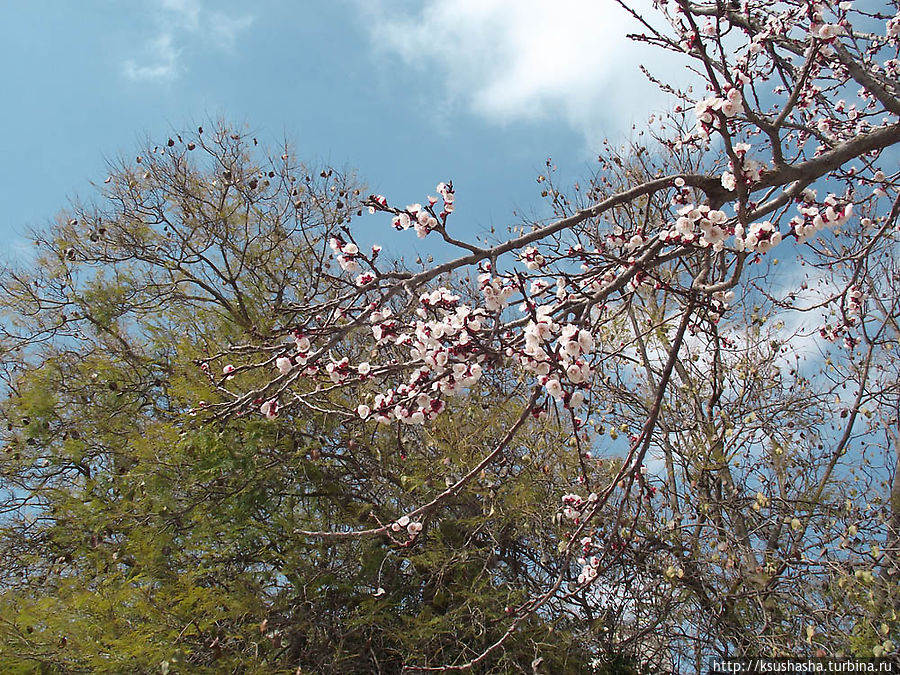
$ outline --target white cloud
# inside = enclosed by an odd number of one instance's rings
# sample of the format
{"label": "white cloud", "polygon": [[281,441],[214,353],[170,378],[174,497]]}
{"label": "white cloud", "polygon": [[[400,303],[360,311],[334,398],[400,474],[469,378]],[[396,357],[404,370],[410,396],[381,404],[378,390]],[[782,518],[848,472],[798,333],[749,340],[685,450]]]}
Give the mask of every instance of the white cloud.
{"label": "white cloud", "polygon": [[158,0],[159,6],[171,16],[169,18],[176,20],[181,28],[191,31],[196,30],[200,24],[201,6],[202,4],[200,0]]}
{"label": "white cloud", "polygon": [[174,47],[172,34],[163,33],[149,43],[147,50],[148,59],[142,66],[132,59],[127,59],[123,64],[124,73],[130,79],[137,81],[150,81],[171,80],[177,77],[179,73],[178,59],[180,51]]}
{"label": "white cloud", "polygon": [[219,47],[230,51],[235,45],[237,39],[240,34],[251,26],[254,20],[252,16],[246,15],[238,17],[232,17],[220,12],[209,12],[207,19],[208,21],[208,27],[207,38],[211,41],[217,43]]}
{"label": "white cloud", "polygon": [[636,44],[626,38],[627,32],[641,32],[641,26],[612,0],[479,0],[426,0],[415,11],[400,11],[394,3],[382,2],[370,10],[367,21],[376,50],[399,56],[406,62],[441,77],[448,95],[490,121],[504,123],[522,120],[562,119],[593,144],[609,134],[622,131],[633,122],[643,122],[651,111],[667,109],[666,97],[647,81],[638,68],[640,62],[662,77],[686,80],[683,66],[666,53]]}
{"label": "white cloud", "polygon": [[153,15],[160,28],[158,35],[150,40],[145,48],[145,59],[141,63],[131,58],[124,61],[122,67],[127,78],[137,81],[172,81],[187,69],[181,63],[182,49],[177,46],[180,42],[189,41],[194,45],[228,51],[233,50],[239,35],[250,27],[254,20],[252,15],[232,16],[222,11],[204,9],[203,0],[152,0],[151,6]]}

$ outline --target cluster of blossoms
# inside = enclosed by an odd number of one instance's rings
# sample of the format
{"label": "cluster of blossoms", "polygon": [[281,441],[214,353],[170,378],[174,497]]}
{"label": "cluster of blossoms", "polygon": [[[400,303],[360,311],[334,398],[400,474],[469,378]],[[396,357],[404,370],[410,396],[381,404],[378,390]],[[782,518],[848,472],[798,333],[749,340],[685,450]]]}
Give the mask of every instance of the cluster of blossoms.
{"label": "cluster of blossoms", "polygon": [[387,199],[382,195],[371,195],[369,199],[375,204],[370,204],[367,211],[371,214],[376,214],[376,205],[381,208],[386,209],[388,205]]}
{"label": "cluster of blossoms", "polygon": [[523,352],[519,358],[523,367],[539,376],[544,377],[548,376],[554,361],[543,347],[549,344],[554,334],[559,331],[559,324],[553,321],[551,313],[552,306],[544,305],[536,309],[534,319],[529,321],[524,331],[525,342]]}
{"label": "cluster of blossoms", "polygon": [[[845,113],[847,121],[854,121],[859,120],[855,126],[856,132],[861,134],[868,127],[868,123],[865,119],[860,119],[860,112],[855,104],[852,104],[848,107],[845,100],[841,99],[835,105],[833,110],[837,113]],[[816,129],[827,138],[833,141],[837,139],[836,132],[843,128],[847,128],[850,126],[836,117],[822,117],[816,123]],[[811,88],[811,93],[820,94],[820,88]]]}
{"label": "cluster of blossoms", "polygon": [[482,376],[482,363],[487,357],[478,350],[475,338],[482,329],[486,314],[484,309],[471,307],[460,302],[460,298],[444,287],[420,295],[416,322],[411,327],[403,326],[394,319],[390,308],[372,312],[373,334],[379,344],[391,344],[410,348],[410,363],[422,363],[410,373],[409,382],[375,396],[374,406],[360,405],[356,411],[364,420],[374,413],[377,421],[388,425],[393,418],[408,424],[421,424],[433,418],[444,409],[445,403],[440,397],[446,395],[456,395],[475,384]]}
{"label": "cluster of blossoms", "polygon": [[[291,372],[295,365],[306,366],[312,346],[309,338],[304,335],[296,332],[293,336],[295,351],[294,355],[286,354],[278,357],[275,362],[276,367],[282,376],[286,375]],[[306,374],[313,374],[319,370],[314,366],[310,366],[303,372]]]}
{"label": "cluster of blossoms", "polygon": [[844,27],[839,24],[827,23],[818,24],[814,23],[811,26],[811,32],[818,38],[822,40],[829,41],[842,34],[845,32]]}
{"label": "cluster of blossoms", "polygon": [[812,236],[817,232],[826,227],[837,227],[847,222],[853,214],[853,203],[840,204],[835,195],[829,194],[824,201],[824,209],[815,202],[815,192],[811,190],[806,190],[803,196],[803,202],[798,206],[799,216],[795,216],[790,222],[797,237],[800,242]]}
{"label": "cluster of blossoms", "polygon": [[644,237],[642,232],[638,231],[632,235],[628,241],[625,245],[625,249],[628,251],[633,251],[645,244],[647,241]]}
{"label": "cluster of blossoms", "polygon": [[[419,238],[423,238],[438,226],[438,220],[427,208],[423,208],[421,204],[416,203],[407,206],[406,210],[395,216],[392,221],[393,227],[398,230],[405,230],[413,227]],[[437,201],[432,196],[429,200],[429,207],[433,206]]]}
{"label": "cluster of blossoms", "polygon": [[[466,348],[470,343],[471,337],[481,331],[486,314],[485,310],[480,308],[474,309],[460,302],[461,297],[442,287],[427,293],[420,294],[419,307],[416,312],[420,320],[416,324],[416,341],[413,346],[413,358],[422,358],[430,365],[445,365],[440,360],[442,347],[440,340],[445,337],[455,339],[456,346]],[[431,313],[437,315],[438,319],[426,321]]]}
{"label": "cluster of blossoms", "polygon": [[712,309],[710,318],[714,321],[717,321],[729,306],[735,297],[735,292],[728,290],[724,290],[722,291],[717,291],[712,294]]}
{"label": "cluster of blossoms", "polygon": [[541,269],[545,263],[545,259],[536,248],[528,246],[520,254],[520,260],[525,264],[526,268],[533,271]]}
{"label": "cluster of blossoms", "polygon": [[629,236],[625,233],[624,229],[617,224],[613,229],[611,233],[607,235],[606,239],[608,244],[614,246],[623,246],[628,251],[633,251],[647,242],[640,230]]}
{"label": "cluster of blossoms", "polygon": [[900,12],[896,16],[887,21],[886,26],[886,35],[891,38],[900,38]]}
{"label": "cluster of blossoms", "polygon": [[586,536],[581,539],[582,555],[577,560],[578,564],[583,567],[577,578],[577,583],[580,585],[592,582],[598,575],[598,571],[600,564],[600,559],[595,555],[590,554],[596,549],[597,545],[591,536]]}
{"label": "cluster of blossoms", "polygon": [[859,314],[862,308],[863,294],[861,289],[857,286],[853,286],[848,290],[847,301],[847,309],[850,314]]}
{"label": "cluster of blossoms", "polygon": [[325,369],[332,382],[339,383],[345,380],[351,375],[352,371],[348,358],[344,357],[337,361],[333,360],[327,364],[326,363]]}
{"label": "cluster of blossoms", "polygon": [[581,524],[585,511],[599,500],[599,495],[592,492],[586,500],[576,494],[567,494],[562,497],[563,508],[562,509],[562,515],[576,525]]}
{"label": "cluster of blossoms", "polygon": [[670,243],[695,243],[703,247],[712,247],[717,251],[722,250],[726,236],[733,231],[726,228],[727,216],[723,211],[711,209],[706,205],[687,204],[679,209],[679,217],[671,229],[660,232],[659,236],[661,240]]}
{"label": "cluster of blossoms", "polygon": [[[830,342],[836,342],[840,337],[846,333],[846,327],[842,322],[834,326],[826,324],[819,328],[819,335]],[[849,347],[851,343],[847,343]]]}
{"label": "cluster of blossoms", "polygon": [[357,245],[351,242],[346,242],[341,236],[334,236],[329,240],[329,244],[342,270],[350,273],[354,273],[360,271],[360,266],[357,260],[359,256],[359,249]]}
{"label": "cluster of blossoms", "polygon": [[[432,196],[428,196],[428,206],[424,207],[419,203],[408,205],[406,209],[396,214],[392,220],[393,227],[398,230],[414,229],[419,238],[423,238],[438,227],[441,221],[453,212],[455,195],[451,184],[441,182],[436,187],[436,191],[440,194],[442,202],[442,208],[439,215],[435,215],[435,207],[439,198]],[[388,209],[387,201],[383,196],[373,195],[370,199],[376,204],[369,207],[369,212],[374,213],[377,206],[383,209]]]}
{"label": "cluster of blossoms", "polygon": [[611,246],[621,246],[626,243],[627,239],[624,229],[619,224],[613,227],[611,232],[606,235],[607,244]]}
{"label": "cluster of blossoms", "polygon": [[392,339],[397,337],[399,333],[400,324],[397,320],[393,319],[393,312],[391,308],[387,307],[380,310],[376,310],[371,314],[370,319],[373,336],[378,344],[383,344]]}
{"label": "cluster of blossoms", "polygon": [[[492,315],[503,311],[521,287],[514,276],[493,276],[491,264],[483,262],[478,280],[483,299],[482,308],[460,303],[460,297],[443,288],[421,294],[414,321],[398,320],[388,306],[372,311],[368,320],[376,345],[408,348],[412,371],[405,382],[375,394],[372,399],[357,406],[356,413],[362,419],[391,425],[394,421],[419,425],[433,419],[445,408],[445,397],[459,394],[480,380],[487,357],[478,335]],[[526,298],[520,309],[531,316],[523,330],[521,346],[508,345],[504,353],[539,380],[548,396],[573,410],[585,404],[585,391],[594,373],[592,366],[594,338],[590,331],[575,324],[562,325],[553,319],[556,310],[568,297],[565,278],[556,279],[556,302],[538,305],[533,300],[548,293],[554,284],[541,279],[531,280],[531,300]],[[676,222],[658,235],[664,242],[691,244],[721,252],[727,237],[734,234],[736,250],[765,253],[780,242],[782,235],[769,221],[751,224],[745,234],[743,226],[730,224],[725,212],[681,200]],[[831,194],[821,214],[811,197],[800,210],[809,223],[794,223],[808,228],[841,222],[850,216],[851,206],[840,207]],[[425,233],[439,223],[433,212],[438,198],[430,198],[427,208],[415,203],[394,217],[394,226],[402,230],[412,226]],[[348,358],[332,359],[322,370],[335,385],[357,377],[362,381],[370,377],[371,365],[363,362],[354,368]],[[343,271],[356,272],[362,257],[356,244],[337,235],[328,241]],[[289,375],[297,365],[306,366],[311,346],[307,337],[295,334],[296,354],[279,356],[274,363],[281,376]],[[630,251],[648,243],[641,230],[627,234],[617,225],[608,240]],[[744,158],[750,146],[738,143],[733,147],[740,160],[741,179],[750,183],[758,179],[759,165]],[[530,271],[542,270],[547,261],[537,247],[529,246],[520,251],[519,258]],[[584,290],[598,292],[617,277],[616,269],[605,269],[602,274],[585,276]],[[714,321],[726,310],[734,295],[724,290],[713,295],[710,307]],[[441,183],[437,187],[444,200],[443,218],[452,207],[454,196],[451,186]],[[278,404],[274,399],[263,402],[259,410],[269,418],[277,416]],[[313,364],[302,371],[301,376],[315,375],[320,369]],[[359,275],[357,284],[371,282],[372,275]],[[387,208],[385,198],[372,197],[376,204]],[[646,275],[637,274],[631,282],[638,285]],[[675,185],[683,189],[684,180],[676,178]],[[581,268],[589,274],[590,266],[584,261]],[[569,254],[583,253],[581,246]],[[373,247],[374,258],[380,247]]]}
{"label": "cluster of blossoms", "polygon": [[819,329],[819,335],[830,342],[835,342],[842,337],[846,347],[851,350],[858,344],[859,339],[850,334],[849,329],[856,325],[856,320],[855,316],[861,313],[864,296],[862,291],[858,286],[854,285],[847,290],[846,297],[846,313],[842,321],[833,326],[827,323]]}
{"label": "cluster of blossoms", "polygon": [[417,521],[412,521],[407,515],[403,515],[398,520],[391,524],[390,528],[394,533],[399,532],[405,529],[410,539],[414,538],[422,531],[423,527],[422,523]]}
{"label": "cluster of blossoms", "polygon": [[700,100],[695,105],[694,111],[697,119],[696,127],[699,135],[703,138],[708,139],[714,127],[714,122],[717,114],[721,114],[728,118],[732,118],[744,111],[743,98],[740,90],[735,87],[725,86],[722,97],[716,96]]}
{"label": "cluster of blossoms", "polygon": [[583,498],[576,494],[567,494],[562,497],[563,506],[562,511],[563,516],[576,524],[580,523],[580,519],[587,504]]}
{"label": "cluster of blossoms", "polygon": [[[547,293],[554,285],[547,281],[540,279],[535,279],[530,283],[529,290],[530,295],[533,301],[546,295]],[[562,277],[558,277],[555,282],[556,291],[555,294],[557,301],[562,302],[566,300],[569,294],[566,289],[567,284],[566,279]],[[592,268],[586,263],[582,263],[581,267],[582,271],[588,272]],[[524,312],[529,311],[529,305],[524,303],[521,307]],[[576,252],[576,247],[570,250],[570,255]],[[577,247],[577,251],[581,251],[582,247]],[[597,290],[596,287],[591,290]],[[593,252],[598,254],[598,251]]]}
{"label": "cluster of blossoms", "polygon": [[490,312],[498,312],[504,309],[507,305],[511,296],[515,294],[517,289],[511,283],[505,282],[501,279],[493,276],[487,267],[487,271],[482,272],[478,277],[479,287],[484,297],[484,301],[485,309]]}
{"label": "cluster of blossoms", "polygon": [[748,251],[753,252],[766,253],[779,244],[782,240],[782,235],[775,225],[769,221],[762,221],[749,225],[745,236],[743,230],[743,226],[739,224],[735,226],[735,248],[740,251]]}
{"label": "cluster of blossoms", "polygon": [[749,151],[751,146],[745,143],[735,143],[732,150],[740,161],[740,167],[735,166],[734,161],[730,162],[730,170],[723,173],[721,177],[721,184],[726,190],[733,191],[736,189],[739,175],[742,185],[749,187],[760,179],[763,165],[757,161],[746,157],[747,152]]}
{"label": "cluster of blossoms", "polygon": [[448,214],[454,212],[455,194],[451,183],[440,182],[436,187],[436,191],[440,194],[443,201],[443,206],[442,210],[443,214]]}
{"label": "cluster of blossoms", "polygon": [[600,561],[597,556],[591,556],[586,558],[582,557],[578,559],[578,563],[582,565],[582,569],[577,578],[578,585],[589,583],[597,577]]}
{"label": "cluster of blossoms", "polygon": [[373,416],[373,408],[365,404],[360,404],[357,409],[357,413],[361,419],[367,419],[371,416],[379,423],[388,425],[395,419],[406,424],[421,425],[433,418],[443,410],[445,403],[441,400],[435,399],[425,393],[413,397],[414,389],[404,384],[386,392],[377,394],[374,399],[374,408],[375,412]]}
{"label": "cluster of blossoms", "polygon": [[[594,349],[594,339],[590,332],[571,324],[562,326],[552,319],[553,305],[543,305],[535,308],[534,316],[524,328],[524,348],[516,355],[521,366],[539,377],[548,395],[574,408],[584,403],[584,394],[580,391],[567,392],[567,385],[585,385],[593,374],[589,361],[590,352]],[[515,352],[510,348],[507,353],[511,357]],[[557,336],[554,348],[553,337]]]}
{"label": "cluster of blossoms", "polygon": [[[825,5],[811,5],[809,33],[815,38],[825,41],[830,41],[846,32],[844,26],[840,23],[831,23],[825,20]],[[849,2],[840,2],[840,9],[846,11],[853,5]]]}
{"label": "cluster of blossoms", "polygon": [[[312,347],[309,338],[299,332],[293,335],[295,351],[293,355],[283,354],[275,359],[275,366],[281,376],[289,375],[296,366],[306,366],[300,374],[310,376],[319,372],[319,368],[314,365],[307,366],[309,353]],[[278,413],[279,405],[277,399],[273,398],[263,401],[257,401],[260,405],[260,412],[269,419],[275,419]],[[341,381],[335,378],[335,372],[343,374],[343,366],[346,366],[347,358],[339,362],[332,362],[325,367],[334,382]],[[233,379],[235,370],[233,365],[229,364],[223,367],[223,374],[228,379]]]}

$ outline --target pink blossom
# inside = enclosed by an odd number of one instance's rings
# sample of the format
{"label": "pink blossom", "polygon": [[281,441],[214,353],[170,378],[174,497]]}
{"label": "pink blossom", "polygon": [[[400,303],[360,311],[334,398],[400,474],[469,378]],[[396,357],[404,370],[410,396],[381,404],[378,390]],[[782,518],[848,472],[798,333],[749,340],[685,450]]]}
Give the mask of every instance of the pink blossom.
{"label": "pink blossom", "polygon": [[269,399],[263,403],[260,407],[260,412],[264,415],[269,419],[275,419],[277,416],[278,404],[275,399]]}
{"label": "pink blossom", "polygon": [[276,366],[279,371],[281,375],[285,375],[289,373],[293,366],[291,359],[283,356],[276,359]]}

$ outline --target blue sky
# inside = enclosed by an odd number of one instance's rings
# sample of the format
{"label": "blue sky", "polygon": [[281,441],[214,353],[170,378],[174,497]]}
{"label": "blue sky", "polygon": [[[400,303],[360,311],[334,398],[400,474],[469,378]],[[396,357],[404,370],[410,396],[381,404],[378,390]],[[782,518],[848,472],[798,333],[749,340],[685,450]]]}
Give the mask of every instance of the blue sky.
{"label": "blue sky", "polygon": [[624,40],[625,19],[611,0],[510,0],[336,1],[327,3],[268,0],[252,3],[205,0],[46,0],[30,3],[2,3],[0,18],[7,31],[0,48],[4,65],[6,101],[0,112],[5,141],[0,186],[0,258],[21,260],[28,254],[27,227],[45,225],[73,197],[92,198],[91,181],[103,181],[106,159],[132,155],[146,137],[163,140],[174,130],[189,129],[220,116],[249,128],[264,142],[293,141],[301,158],[357,170],[373,191],[383,193],[396,203],[421,202],[440,180],[453,179],[457,190],[456,226],[472,234],[517,221],[512,210],[541,212],[536,176],[549,155],[567,178],[585,174],[602,137],[618,138],[665,104],[637,72],[637,59],[659,70],[665,63],[657,54],[642,52]]}

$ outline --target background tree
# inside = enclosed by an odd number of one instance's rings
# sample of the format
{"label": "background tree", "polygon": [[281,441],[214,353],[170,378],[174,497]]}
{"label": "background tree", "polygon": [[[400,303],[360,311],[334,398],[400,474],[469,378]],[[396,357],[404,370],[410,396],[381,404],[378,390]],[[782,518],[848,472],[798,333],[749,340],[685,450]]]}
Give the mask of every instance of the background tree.
{"label": "background tree", "polygon": [[[469,492],[448,502],[447,516],[430,535],[436,545],[421,550],[383,540],[318,542],[296,532],[300,529],[350,529],[374,516],[385,518],[462,472],[485,444],[497,444],[524,396],[521,384],[500,373],[481,384],[481,404],[461,406],[423,437],[369,435],[314,406],[271,420],[249,415],[210,425],[200,422],[228,377],[266,381],[240,367],[221,375],[202,369],[210,355],[229,348],[249,355],[296,320],[299,302],[333,303],[347,284],[326,272],[327,235],[356,215],[361,187],[352,175],[297,165],[289,148],[268,157],[257,151],[255,139],[224,125],[143,148],[139,156],[112,166],[97,204],[76,205],[44,232],[35,232],[36,260],[25,269],[2,274],[5,383],[2,482],[0,670],[12,672],[396,672],[412,652],[436,663],[476,654],[501,633],[506,606],[529,588],[539,588],[551,568],[548,528],[537,505],[555,497],[570,469],[557,465],[558,425],[535,427],[516,442],[532,448],[527,465],[485,468]],[[570,634],[574,624],[568,616],[537,617],[491,666],[529,672],[536,657],[555,671],[580,671],[590,655]],[[347,405],[340,392],[333,391],[329,405]],[[272,363],[282,348],[275,346],[265,358]],[[545,640],[549,627],[559,639]]]}

